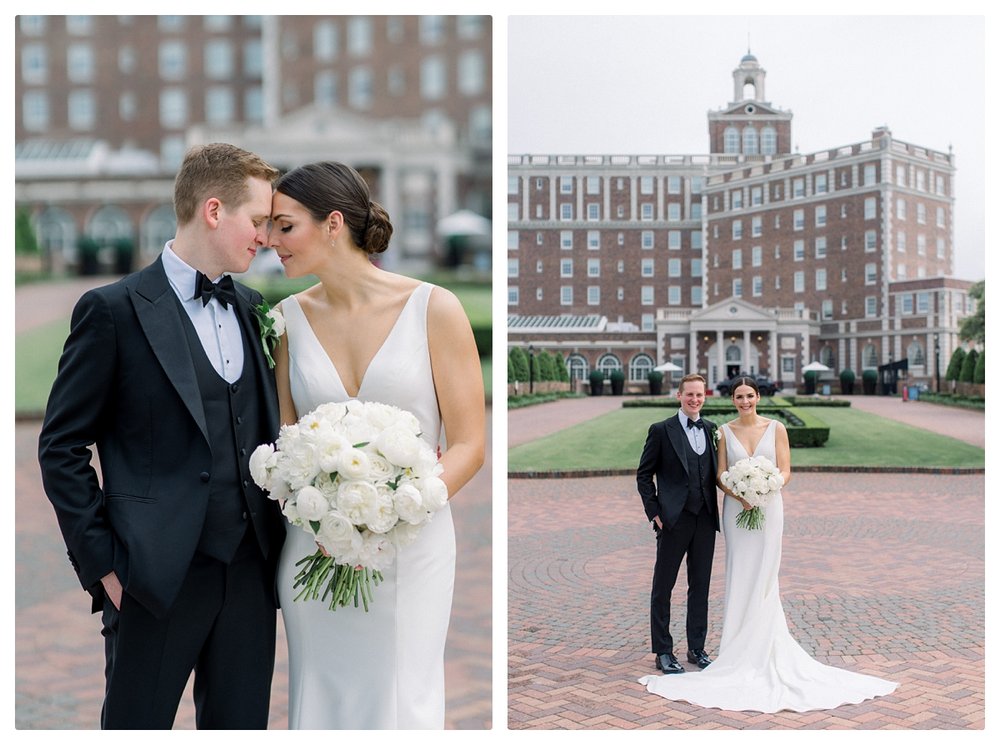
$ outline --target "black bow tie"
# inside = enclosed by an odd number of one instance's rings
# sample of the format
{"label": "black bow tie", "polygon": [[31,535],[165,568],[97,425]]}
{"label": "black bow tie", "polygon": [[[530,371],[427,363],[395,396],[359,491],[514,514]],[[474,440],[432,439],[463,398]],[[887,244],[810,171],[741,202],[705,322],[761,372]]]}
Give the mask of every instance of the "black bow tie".
{"label": "black bow tie", "polygon": [[704,429],[704,424],[700,419],[698,420],[688,419],[687,428],[695,428],[695,427],[699,428]]}
{"label": "black bow tie", "polygon": [[235,303],[236,296],[234,283],[230,275],[224,275],[217,283],[213,283],[208,277],[201,272],[197,272],[194,299],[201,298],[205,307],[214,295],[223,308],[228,308],[229,303]]}

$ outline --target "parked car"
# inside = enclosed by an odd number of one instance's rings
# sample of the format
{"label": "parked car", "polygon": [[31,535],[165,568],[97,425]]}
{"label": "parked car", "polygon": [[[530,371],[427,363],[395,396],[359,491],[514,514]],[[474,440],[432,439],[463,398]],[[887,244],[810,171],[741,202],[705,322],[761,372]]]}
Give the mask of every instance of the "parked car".
{"label": "parked car", "polygon": [[756,382],[762,396],[772,396],[782,389],[782,383],[773,381],[767,375],[753,375],[741,374],[729,379],[722,381],[715,386],[720,396],[729,396],[736,380],[742,377],[752,377]]}

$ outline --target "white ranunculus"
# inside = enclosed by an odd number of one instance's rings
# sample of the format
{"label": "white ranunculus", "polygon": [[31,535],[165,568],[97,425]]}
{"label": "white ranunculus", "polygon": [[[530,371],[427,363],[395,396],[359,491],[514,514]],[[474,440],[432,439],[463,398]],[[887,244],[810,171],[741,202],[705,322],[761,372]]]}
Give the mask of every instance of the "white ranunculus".
{"label": "white ranunculus", "polygon": [[298,490],[295,497],[295,501],[298,513],[303,520],[312,521],[318,521],[325,515],[329,508],[328,502],[326,498],[320,490],[313,486],[305,486]]}
{"label": "white ranunculus", "polygon": [[321,520],[321,525],[318,535],[318,540],[330,553],[334,553],[334,547],[343,553],[355,543],[359,544],[354,548],[355,552],[360,546],[360,534],[348,518],[337,511],[329,511]]}
{"label": "white ranunculus", "polygon": [[365,481],[343,481],[339,486],[337,503],[339,511],[355,525],[364,525],[367,514],[373,510],[373,503],[377,498],[378,492],[375,486]]}
{"label": "white ranunculus", "polygon": [[370,531],[380,534],[388,533],[396,523],[398,518],[394,507],[393,494],[387,489],[377,489],[376,497],[369,505],[369,509],[365,516],[365,524]]}
{"label": "white ranunculus", "polygon": [[401,426],[392,426],[380,432],[375,440],[375,445],[378,451],[390,462],[399,467],[408,468],[418,463],[421,450],[424,445],[423,441],[412,432]]}
{"label": "white ranunculus", "polygon": [[395,509],[401,519],[411,524],[416,525],[425,521],[427,509],[424,505],[424,500],[419,490],[411,483],[401,483],[393,493],[393,498]]}
{"label": "white ranunculus", "polygon": [[448,502],[448,490],[446,485],[443,480],[435,476],[420,479],[418,483],[424,502],[426,509],[431,512],[437,511],[443,508]]}
{"label": "white ranunculus", "polygon": [[367,453],[369,464],[369,478],[378,483],[383,483],[392,479],[398,472],[396,468],[378,453],[373,451]]}
{"label": "white ranunculus", "polygon": [[254,482],[263,489],[270,490],[270,479],[269,468],[274,466],[274,458],[275,452],[273,444],[266,443],[258,446],[251,455],[249,461],[249,471]]}

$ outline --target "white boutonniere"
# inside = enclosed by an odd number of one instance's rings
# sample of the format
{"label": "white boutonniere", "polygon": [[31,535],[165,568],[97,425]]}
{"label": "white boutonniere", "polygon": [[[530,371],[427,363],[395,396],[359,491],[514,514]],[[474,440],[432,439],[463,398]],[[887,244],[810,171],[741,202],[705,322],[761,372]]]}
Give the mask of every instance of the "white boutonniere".
{"label": "white boutonniere", "polygon": [[280,337],[285,333],[285,321],[280,311],[276,308],[272,309],[265,300],[253,307],[257,317],[262,347],[269,366],[272,370],[275,365],[271,352],[280,344]]}
{"label": "white boutonniere", "polygon": [[713,448],[717,451],[720,438],[720,432],[719,427],[712,427],[712,440]]}

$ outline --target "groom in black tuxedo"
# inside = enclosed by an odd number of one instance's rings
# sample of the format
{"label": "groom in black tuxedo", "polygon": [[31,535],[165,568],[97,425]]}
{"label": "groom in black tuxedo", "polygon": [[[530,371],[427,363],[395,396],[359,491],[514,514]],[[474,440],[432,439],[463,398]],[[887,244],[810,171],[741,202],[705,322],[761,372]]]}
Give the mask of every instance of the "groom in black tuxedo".
{"label": "groom in black tuxedo", "polygon": [[681,380],[677,396],[680,402],[679,414],[650,426],[636,475],[637,485],[647,517],[652,523],[657,542],[650,611],[652,647],[657,668],[668,674],[685,672],[674,654],[673,638],[670,633],[670,600],[682,559],[686,554],[688,582],[686,631],[689,662],[705,669],[711,661],[704,648],[707,633],[708,597],[716,534],[720,529],[716,474],[716,426],[701,420],[700,412],[705,400],[706,382],[702,376],[690,373]]}
{"label": "groom in black tuxedo", "polygon": [[[280,511],[250,479],[248,459],[256,444],[276,438],[279,420],[274,377],[265,359],[253,306],[261,302],[260,294],[232,281],[224,272],[246,272],[258,247],[266,243],[273,181],[279,173],[257,156],[227,144],[212,144],[190,150],[175,181],[176,236],[152,265],[113,284],[86,293],[77,303],[38,443],[44,487],[54,507],[74,570],[93,598],[92,612],[103,611],[107,685],[100,725],[106,729],[171,729],[180,698],[193,669],[197,727],[207,729],[267,728],[275,640],[276,612],[274,572],[284,532]],[[96,445],[102,477],[91,466],[91,445]]]}

